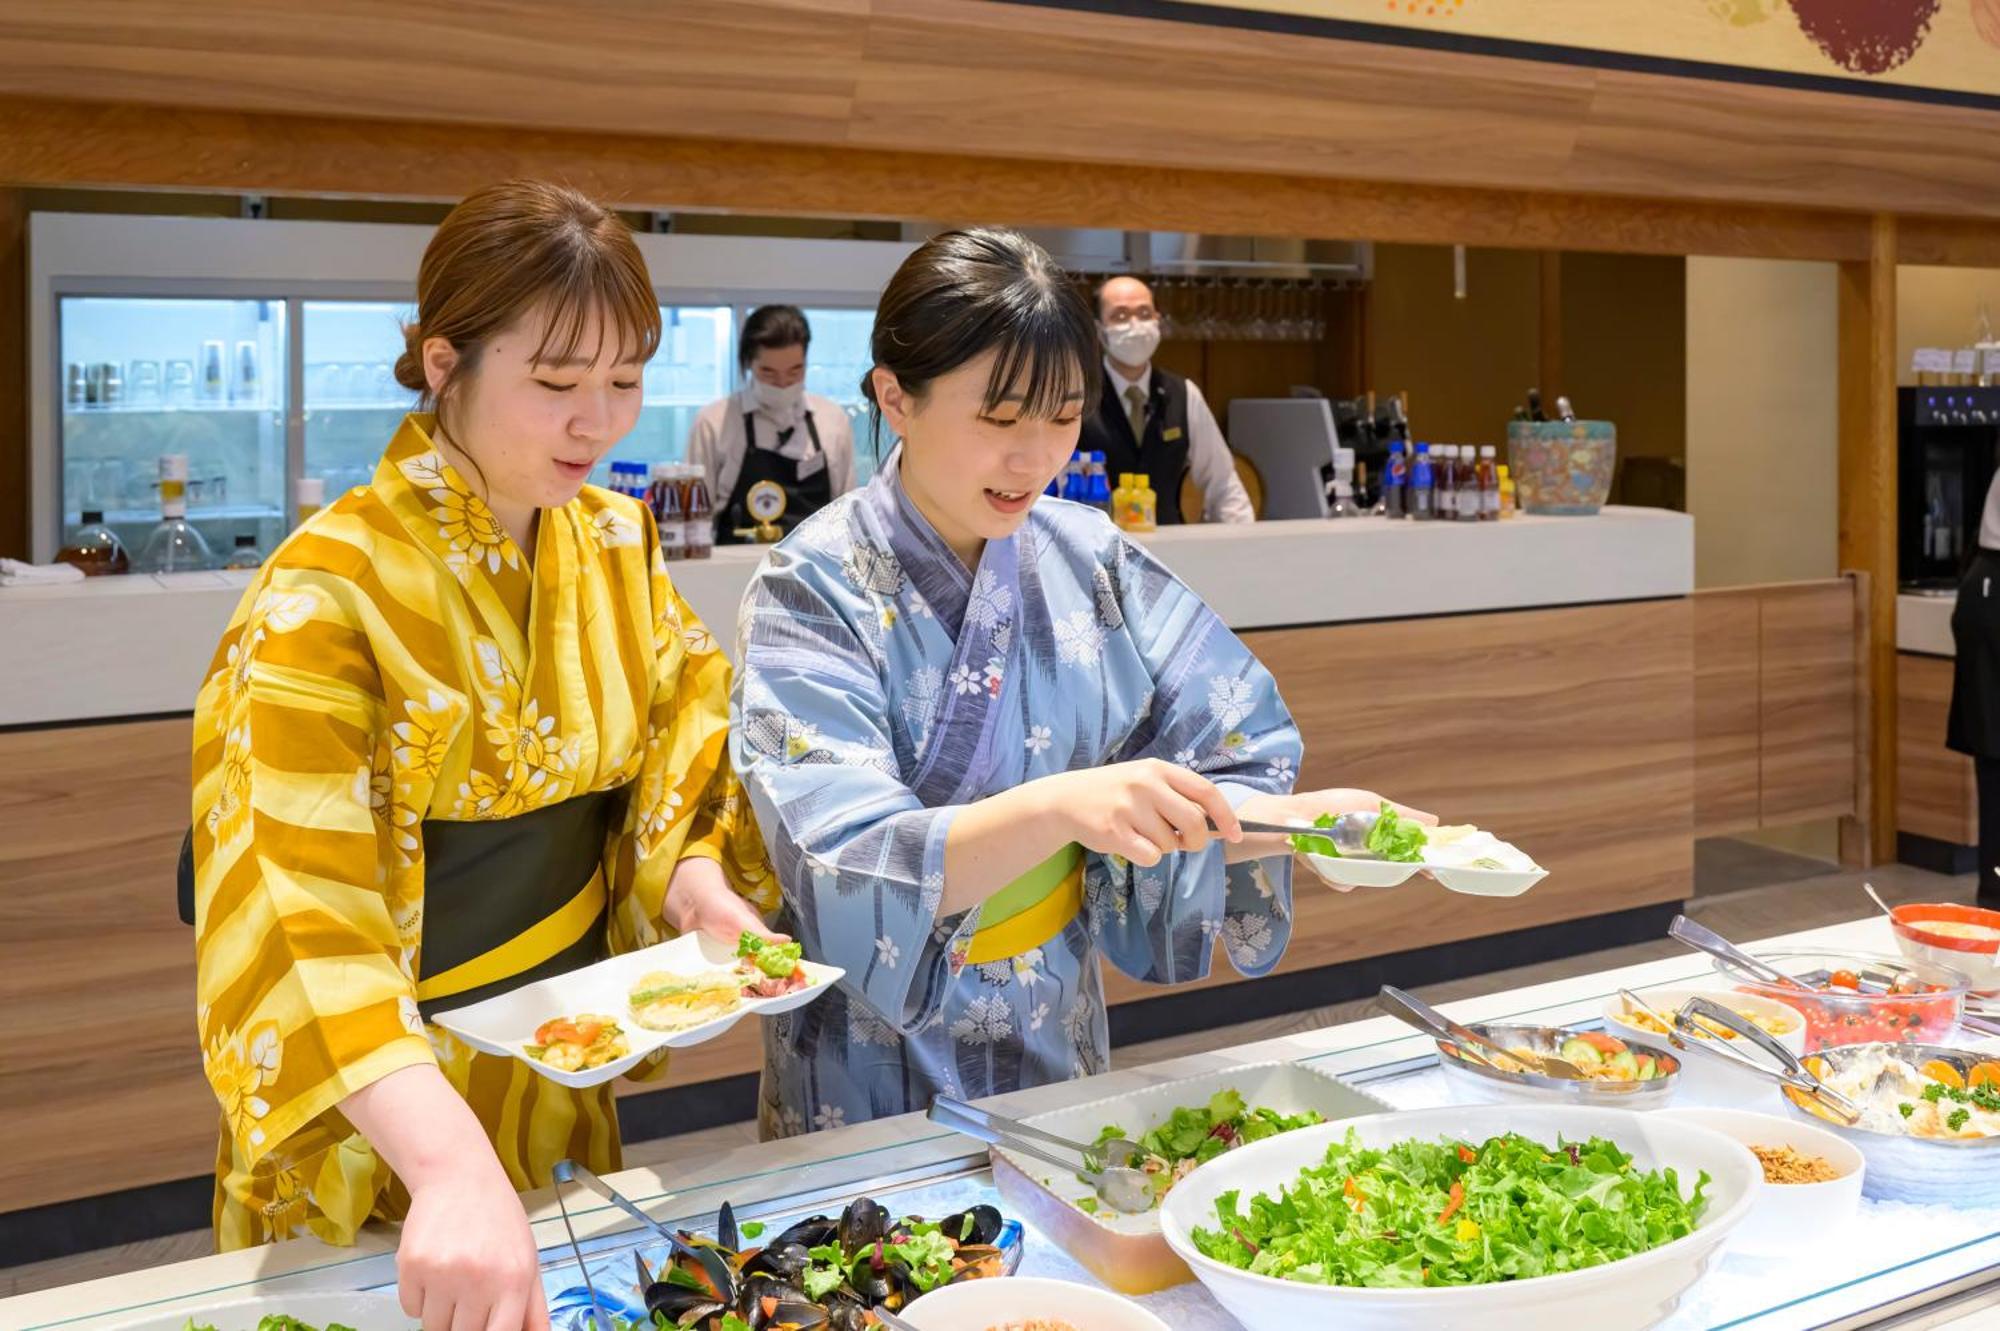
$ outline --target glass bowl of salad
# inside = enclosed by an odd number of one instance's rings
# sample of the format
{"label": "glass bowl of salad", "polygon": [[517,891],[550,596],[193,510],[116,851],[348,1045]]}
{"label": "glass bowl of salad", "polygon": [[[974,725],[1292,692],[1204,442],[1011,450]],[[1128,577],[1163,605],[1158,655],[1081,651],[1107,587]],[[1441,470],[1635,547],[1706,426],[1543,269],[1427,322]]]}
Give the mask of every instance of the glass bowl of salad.
{"label": "glass bowl of salad", "polygon": [[1863,1043],[1946,1044],[1963,1013],[1971,982],[1964,972],[1948,966],[1871,953],[1785,949],[1752,951],[1749,955],[1810,987],[1807,993],[1761,981],[1727,960],[1717,959],[1714,967],[1741,990],[1776,1000],[1801,1012],[1806,1022],[1806,1051]]}

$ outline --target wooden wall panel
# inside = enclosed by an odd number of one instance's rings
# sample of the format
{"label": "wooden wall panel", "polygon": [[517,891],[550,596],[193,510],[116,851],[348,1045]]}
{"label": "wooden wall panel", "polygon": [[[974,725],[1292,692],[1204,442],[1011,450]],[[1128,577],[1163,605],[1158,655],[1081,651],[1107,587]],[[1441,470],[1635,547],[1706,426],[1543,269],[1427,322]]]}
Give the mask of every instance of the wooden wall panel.
{"label": "wooden wall panel", "polygon": [[0,552],[0,556],[29,558],[28,465],[29,411],[27,394],[29,379],[26,327],[27,293],[27,210],[24,192],[0,188],[0,497]]}
{"label": "wooden wall panel", "polygon": [[1855,808],[1856,690],[1853,587],[1845,581],[1768,589],[1760,596],[1760,821],[1768,827],[1852,814]]}
{"label": "wooden wall panel", "polygon": [[1692,601],[1694,644],[1695,784],[1694,817],[1697,836],[1713,836],[1754,829],[1760,825],[1759,682],[1759,603],[1755,594],[1724,594],[1698,594]]}
{"label": "wooden wall panel", "polygon": [[[586,0],[555,7],[519,0],[415,9],[394,0],[182,0],[73,0],[0,14],[0,92],[277,114],[324,106],[343,116],[623,134],[636,125],[703,137],[1070,162],[1115,161],[1145,171],[1190,167],[1513,190],[1524,180],[1545,191],[1870,210],[1888,195],[1909,212],[1995,217],[2000,205],[1991,185],[2000,159],[1991,113],[1957,107],[1102,14],[964,0],[689,0],[640,20],[624,0]],[[810,52],[783,78],[772,78],[774,52]],[[182,157],[188,142],[158,133],[146,147]]]}
{"label": "wooden wall panel", "polygon": [[174,861],[189,818],[190,722],[166,721],[0,734],[0,1068],[0,1115],[13,1148],[0,1157],[0,1195],[9,1209],[103,1189],[106,1178],[125,1186],[187,1176],[213,1166],[218,1110],[200,1074],[196,1045],[192,932],[179,922],[174,903]]}
{"label": "wooden wall panel", "polygon": [[1976,790],[1971,759],[1944,747],[1954,664],[1948,659],[1905,653],[1899,654],[1897,728],[1898,830],[1958,845],[1976,845],[1978,838]]}

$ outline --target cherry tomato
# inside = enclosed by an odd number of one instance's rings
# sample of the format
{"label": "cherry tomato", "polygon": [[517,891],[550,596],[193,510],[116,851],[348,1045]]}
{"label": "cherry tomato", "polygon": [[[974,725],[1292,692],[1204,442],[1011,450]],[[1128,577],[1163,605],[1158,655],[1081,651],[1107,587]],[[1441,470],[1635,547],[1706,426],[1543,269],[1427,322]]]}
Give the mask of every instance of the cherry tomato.
{"label": "cherry tomato", "polygon": [[1859,977],[1855,972],[1848,970],[1837,970],[1830,975],[1827,982],[1830,987],[1858,991],[1861,987]]}

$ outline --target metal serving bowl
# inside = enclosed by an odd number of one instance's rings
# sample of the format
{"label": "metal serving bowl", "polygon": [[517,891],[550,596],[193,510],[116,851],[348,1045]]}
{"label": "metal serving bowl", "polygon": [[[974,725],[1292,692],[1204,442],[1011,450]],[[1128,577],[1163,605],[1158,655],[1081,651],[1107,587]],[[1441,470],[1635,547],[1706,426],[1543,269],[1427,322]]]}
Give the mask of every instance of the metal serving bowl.
{"label": "metal serving bowl", "polygon": [[[1971,1207],[1988,1206],[2000,1193],[2000,1136],[1979,1139],[1947,1140],[1920,1138],[1848,1125],[1802,1107],[1791,1095],[1779,1090],[1788,1112],[1852,1142],[1867,1158],[1863,1195],[1878,1200]],[[1876,1042],[1827,1048],[1807,1057],[1823,1059],[1829,1066],[1826,1080],[1836,1081],[1842,1069],[1859,1059],[1881,1050],[1914,1065],[1941,1060],[1967,1075],[1975,1064],[2000,1061],[1993,1056],[1941,1046]]]}
{"label": "metal serving bowl", "polygon": [[[1673,1096],[1681,1080],[1681,1061],[1677,1055],[1656,1045],[1620,1038],[1633,1053],[1653,1056],[1660,1074],[1650,1081],[1560,1080],[1526,1072],[1505,1072],[1462,1055],[1454,1042],[1437,1041],[1441,1067],[1455,1097],[1471,1102],[1507,1100],[1586,1105],[1640,1110],[1661,1107]],[[1470,1028],[1505,1048],[1524,1048],[1535,1054],[1558,1056],[1561,1042],[1578,1034],[1576,1030],[1523,1025],[1476,1025]]]}

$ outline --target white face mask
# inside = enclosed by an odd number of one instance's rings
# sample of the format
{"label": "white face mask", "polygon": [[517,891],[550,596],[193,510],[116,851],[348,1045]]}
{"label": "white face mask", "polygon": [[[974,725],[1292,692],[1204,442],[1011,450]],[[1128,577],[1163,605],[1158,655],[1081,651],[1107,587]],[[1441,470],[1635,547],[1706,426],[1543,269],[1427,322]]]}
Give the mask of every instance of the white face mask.
{"label": "white face mask", "polygon": [[1108,351],[1114,360],[1129,366],[1143,365],[1150,361],[1160,342],[1160,326],[1157,320],[1135,320],[1122,324],[1107,326],[1101,331]]}
{"label": "white face mask", "polygon": [[746,385],[751,403],[777,420],[785,421],[797,416],[805,393],[803,380],[786,387],[773,386],[753,376]]}

